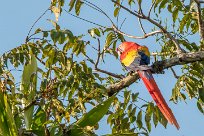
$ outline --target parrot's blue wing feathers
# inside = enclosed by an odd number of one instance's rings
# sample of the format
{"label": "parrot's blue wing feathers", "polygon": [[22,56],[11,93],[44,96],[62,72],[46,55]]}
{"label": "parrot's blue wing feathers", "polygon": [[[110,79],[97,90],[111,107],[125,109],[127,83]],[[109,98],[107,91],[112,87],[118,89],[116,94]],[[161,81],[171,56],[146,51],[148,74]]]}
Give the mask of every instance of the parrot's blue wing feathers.
{"label": "parrot's blue wing feathers", "polygon": [[148,56],[143,52],[137,52],[140,54],[141,58],[140,65],[146,65],[150,64],[150,57]]}

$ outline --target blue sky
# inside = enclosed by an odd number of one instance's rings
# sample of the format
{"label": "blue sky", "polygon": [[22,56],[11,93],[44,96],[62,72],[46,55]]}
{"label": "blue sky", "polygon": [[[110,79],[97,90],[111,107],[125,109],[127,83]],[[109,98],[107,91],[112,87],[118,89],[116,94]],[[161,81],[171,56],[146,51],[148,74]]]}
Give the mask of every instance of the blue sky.
{"label": "blue sky", "polygon": [[[35,21],[49,6],[49,1],[35,0],[29,0],[12,1],[6,0],[1,2],[1,6],[0,11],[1,15],[0,28],[0,37],[1,45],[0,54],[1,54],[24,43],[25,39],[30,28]],[[197,110],[196,104],[194,100],[188,101],[187,99],[187,103],[181,102],[175,105],[171,102],[168,103],[176,117],[180,125],[181,128],[178,132],[175,127],[170,125],[169,124],[165,130],[160,124],[157,128],[152,127],[152,131],[150,136],[202,136],[202,131],[204,124],[204,119],[202,114]],[[87,28],[93,27],[93,25],[77,19],[65,13],[64,13],[59,20],[59,24],[62,25],[62,28],[66,28],[72,30],[74,34],[86,33]],[[171,72],[166,70],[164,75],[154,75],[156,81],[164,96],[166,100],[169,100],[171,95],[171,91],[176,81]],[[88,12],[87,8],[83,8],[81,16],[98,23],[107,26],[111,26],[110,22],[102,15],[96,11]],[[138,26],[137,21],[134,17],[130,17],[125,11],[122,16],[128,17],[126,21],[123,28],[127,32],[136,35],[140,35],[141,33]],[[110,71],[121,73],[121,68],[119,61],[115,62],[115,59],[111,59],[105,64],[101,65],[101,67]],[[52,28],[52,25],[45,19],[54,19],[54,15],[49,12],[36,24],[34,30],[39,27],[46,29]],[[130,40],[136,42],[140,44],[146,44],[150,49],[150,51],[155,51],[160,48],[153,38],[149,38],[141,40]],[[133,84],[130,89],[134,91],[139,91],[141,96],[148,100],[152,100],[148,93],[143,84]],[[98,5],[108,13],[108,15],[113,16],[113,12],[112,11],[113,7],[111,3],[107,0],[101,1],[97,0]],[[103,125],[98,132],[100,134],[105,134],[106,132],[110,132],[108,125]],[[145,22],[145,28],[149,28],[151,26]],[[176,71],[180,71],[180,67],[175,67]],[[103,124],[107,120],[102,119]]]}

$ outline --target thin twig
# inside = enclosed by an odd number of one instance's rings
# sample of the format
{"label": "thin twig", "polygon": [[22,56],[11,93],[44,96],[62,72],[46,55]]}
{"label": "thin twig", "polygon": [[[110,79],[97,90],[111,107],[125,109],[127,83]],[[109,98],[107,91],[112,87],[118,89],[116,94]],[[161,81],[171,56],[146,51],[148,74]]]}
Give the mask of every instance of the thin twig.
{"label": "thin twig", "polygon": [[[139,108],[142,112],[146,113],[142,108],[138,106],[134,103],[131,101],[129,102],[135,106],[135,107]],[[124,96],[118,95],[119,96],[122,98],[124,98]]]}
{"label": "thin twig", "polygon": [[87,58],[89,62],[93,64],[95,68],[95,71],[103,73],[116,78],[121,79],[124,77],[122,75],[118,75],[114,73],[104,70],[103,70],[99,68],[98,69],[98,65],[100,58],[101,54],[100,45],[100,40],[98,39],[97,38],[98,42],[98,49],[93,48],[98,51],[98,56],[96,62],[93,61],[88,55],[84,54],[86,58]]}
{"label": "thin twig", "polygon": [[50,10],[50,6],[49,8],[45,10],[41,16],[37,19],[31,27],[27,35],[26,40],[26,44],[28,42],[30,37],[32,36],[33,36],[33,34],[30,36],[30,34],[33,28],[38,21],[45,15],[48,10]]}
{"label": "thin twig", "polygon": [[148,13],[148,17],[150,17],[152,9],[156,1],[157,0],[154,0],[150,8]]}
{"label": "thin twig", "polygon": [[106,71],[99,68],[98,67],[99,62],[101,54],[101,49],[99,48],[101,48],[100,44],[100,40],[98,39],[97,38],[98,44],[98,56],[96,62],[94,66],[95,66],[95,70],[100,72],[103,73],[104,73],[111,76],[116,78],[120,78],[121,80],[122,76],[120,75],[119,75]]}
{"label": "thin twig", "polygon": [[[141,22],[141,18],[138,18],[138,21],[141,29],[144,34],[146,34],[146,33],[143,26]],[[139,6],[138,13],[141,13],[139,14],[144,15],[142,10],[141,3],[140,4],[137,0],[137,2]]]}
{"label": "thin twig", "polygon": [[71,13],[64,9],[64,11],[71,15],[72,16],[80,19],[89,23],[99,26],[99,27],[106,28],[106,27],[101,25],[97,23],[95,23],[86,19],[82,18]]}
{"label": "thin twig", "polygon": [[137,12],[136,13],[125,7],[116,1],[112,0],[111,1],[119,6],[130,13],[131,14],[139,18],[145,18]]}
{"label": "thin twig", "polygon": [[170,68],[175,78],[178,79],[180,77],[178,76],[177,75],[173,68],[171,66]]}
{"label": "thin twig", "polygon": [[96,68],[95,70],[102,73],[106,74],[119,79],[122,79],[123,77],[124,76],[120,75],[107,71],[103,70],[99,68]]}
{"label": "thin twig", "polygon": [[141,29],[145,36],[146,33],[143,26],[141,22],[141,20],[142,19],[138,18],[138,21]]}
{"label": "thin twig", "polygon": [[139,18],[147,20],[151,23],[153,24],[162,30],[165,35],[172,40],[175,45],[177,49],[177,54],[179,54],[183,53],[184,50],[181,48],[178,42],[165,28],[160,24],[154,20],[149,17],[144,15],[145,14],[139,14],[136,12],[134,12],[127,8],[122,5],[116,1],[115,0],[111,0],[112,2],[118,5],[125,10],[131,14]]}
{"label": "thin twig", "polygon": [[100,58],[101,54],[100,47],[101,49],[100,45],[100,41],[98,37],[97,39],[98,43],[98,55],[95,65],[95,69],[97,69]]}
{"label": "thin twig", "polygon": [[159,33],[163,33],[163,31],[161,30],[156,30],[156,31],[145,34],[142,36],[135,36],[127,34],[123,32],[118,29],[117,29],[115,25],[112,26],[112,27],[114,30],[115,31],[120,34],[121,34],[130,38],[137,39],[144,39],[150,36],[152,36]]}
{"label": "thin twig", "polygon": [[126,20],[126,17],[122,22],[119,29],[121,29],[123,25]]}
{"label": "thin twig", "polygon": [[[114,24],[110,17],[100,8],[96,5],[86,0],[82,0],[84,3],[85,4],[94,9],[100,12],[106,16],[112,24]],[[89,4],[90,4],[90,5],[89,6]]]}
{"label": "thin twig", "polygon": [[36,59],[41,63],[44,65],[46,65],[46,63],[39,58],[39,57],[35,55]]}

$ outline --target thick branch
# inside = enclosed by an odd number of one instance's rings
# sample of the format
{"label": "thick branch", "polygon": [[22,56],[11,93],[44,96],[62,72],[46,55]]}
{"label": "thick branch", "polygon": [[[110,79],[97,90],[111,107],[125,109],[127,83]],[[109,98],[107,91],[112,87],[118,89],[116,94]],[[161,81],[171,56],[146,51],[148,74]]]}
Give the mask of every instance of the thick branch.
{"label": "thick branch", "polygon": [[[156,72],[159,72],[164,70],[165,69],[169,68],[173,66],[186,64],[198,61],[204,61],[204,51],[200,51],[198,52],[193,52],[181,54],[179,57],[174,57],[170,59],[155,62],[152,66],[152,71]],[[107,88],[108,94],[110,96],[111,96],[115,93],[118,92],[123,89],[129,86],[135,82],[135,81],[139,79],[137,72],[134,73],[124,78],[120,81],[116,83],[111,85]],[[158,71],[158,67],[159,67],[159,71]]]}

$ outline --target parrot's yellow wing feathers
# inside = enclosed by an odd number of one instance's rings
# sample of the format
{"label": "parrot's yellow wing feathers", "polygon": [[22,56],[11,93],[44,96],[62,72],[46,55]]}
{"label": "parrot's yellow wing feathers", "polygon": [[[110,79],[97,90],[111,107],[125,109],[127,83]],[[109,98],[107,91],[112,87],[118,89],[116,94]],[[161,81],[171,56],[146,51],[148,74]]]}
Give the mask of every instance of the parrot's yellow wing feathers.
{"label": "parrot's yellow wing feathers", "polygon": [[125,58],[124,56],[123,60],[120,61],[127,67],[131,65],[130,64],[134,61],[136,57],[138,57],[139,54],[138,54],[137,50],[131,50],[127,52]]}

